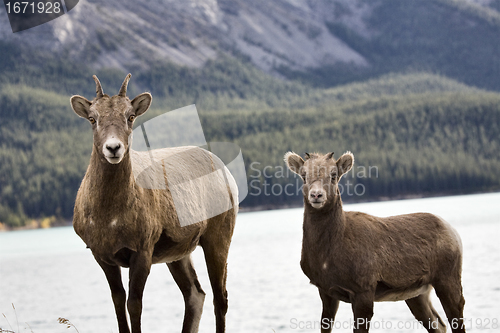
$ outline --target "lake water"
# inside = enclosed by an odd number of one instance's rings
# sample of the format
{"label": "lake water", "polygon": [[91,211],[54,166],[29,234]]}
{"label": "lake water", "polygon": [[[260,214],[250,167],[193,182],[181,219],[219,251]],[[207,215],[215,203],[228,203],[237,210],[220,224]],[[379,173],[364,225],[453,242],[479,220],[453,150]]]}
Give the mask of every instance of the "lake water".
{"label": "lake water", "polygon": [[[45,333],[76,332],[56,322],[59,317],[68,318],[81,333],[118,332],[109,290],[104,275],[83,243],[70,227],[50,229],[0,233],[0,310],[5,316],[0,316],[0,328],[23,332]],[[227,332],[320,332],[317,326],[321,311],[321,302],[316,288],[309,283],[299,266],[302,234],[302,209],[281,210],[245,213],[239,214],[229,257],[228,276],[229,309],[227,317]],[[346,210],[356,210],[382,216],[423,211],[432,212],[448,220],[460,233],[464,247],[463,285],[466,302],[465,315],[469,332],[500,332],[500,193],[344,205]],[[165,265],[154,265],[145,289],[143,317],[143,332],[177,332],[181,330],[184,307],[182,296]],[[404,302],[376,303],[371,332],[426,332],[416,323]],[[207,295],[199,332],[215,332],[211,290],[201,249],[196,249],[193,257],[200,281]],[[338,325],[348,326],[352,316],[349,304],[341,303],[337,317]],[[434,294],[433,303],[443,319],[446,315]],[[348,328],[338,328],[335,332],[353,332]]]}

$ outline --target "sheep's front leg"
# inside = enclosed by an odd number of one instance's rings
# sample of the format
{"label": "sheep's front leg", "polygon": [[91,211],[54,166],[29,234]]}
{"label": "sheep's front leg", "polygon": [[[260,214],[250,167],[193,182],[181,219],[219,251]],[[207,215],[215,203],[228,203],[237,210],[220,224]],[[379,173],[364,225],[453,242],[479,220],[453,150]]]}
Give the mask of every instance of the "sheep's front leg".
{"label": "sheep's front leg", "polygon": [[374,296],[374,292],[365,292],[361,293],[355,294],[351,296],[351,300],[354,317],[354,333],[369,332],[370,322],[373,316]]}
{"label": "sheep's front leg", "polygon": [[322,302],[323,307],[321,319],[321,333],[328,333],[332,331],[334,319],[336,314],[339,307],[339,300],[331,297],[324,292],[320,289],[319,291]]}
{"label": "sheep's front leg", "polygon": [[130,260],[129,281],[129,295],[127,303],[127,306],[130,317],[132,333],[141,333],[141,324],[142,302],[143,293],[146,281],[149,274],[152,262],[151,261],[151,254],[147,252],[137,252],[132,255]]}
{"label": "sheep's front leg", "polygon": [[126,293],[123,287],[121,275],[121,271],[119,266],[113,266],[108,264],[104,262],[98,257],[94,256],[96,261],[100,265],[104,272],[108,282],[111,292],[114,305],[119,328],[119,333],[130,333],[129,327],[127,322],[126,311]]}

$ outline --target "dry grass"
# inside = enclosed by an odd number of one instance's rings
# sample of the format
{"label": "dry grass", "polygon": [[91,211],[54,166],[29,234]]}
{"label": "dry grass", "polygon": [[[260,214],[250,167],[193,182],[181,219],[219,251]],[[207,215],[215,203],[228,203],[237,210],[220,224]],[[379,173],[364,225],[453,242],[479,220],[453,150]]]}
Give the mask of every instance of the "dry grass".
{"label": "dry grass", "polygon": [[[79,332],[75,325],[68,320],[68,319],[61,317],[59,317],[57,321],[60,324],[66,325],[67,329],[73,328],[78,333],[80,333]],[[7,317],[3,312],[2,314],[6,321],[9,327],[9,329],[5,329],[1,327],[0,328],[0,333],[16,333],[14,330]],[[15,306],[12,303],[12,308],[13,308],[16,320],[17,328],[17,333],[20,333],[21,333],[19,323]],[[30,326],[26,321],[25,323],[28,327],[30,332],[34,333]]]}
{"label": "dry grass", "polygon": [[75,325],[73,324],[67,319],[60,317],[59,316],[58,321],[61,325],[62,324],[66,325],[68,329],[72,327],[76,330],[77,333],[79,333],[79,332]]}

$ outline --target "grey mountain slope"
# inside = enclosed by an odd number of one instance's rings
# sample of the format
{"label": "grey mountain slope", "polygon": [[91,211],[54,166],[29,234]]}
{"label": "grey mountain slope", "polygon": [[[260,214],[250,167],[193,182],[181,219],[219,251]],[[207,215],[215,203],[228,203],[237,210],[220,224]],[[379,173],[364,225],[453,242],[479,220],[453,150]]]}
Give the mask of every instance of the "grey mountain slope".
{"label": "grey mountain slope", "polygon": [[368,10],[366,5],[356,5],[358,1],[338,0],[334,1],[264,0],[245,1],[241,0],[188,0],[184,1],[162,0],[135,1],[130,0],[80,0],[79,4],[66,15],[46,24],[15,34],[10,31],[7,15],[0,15],[0,39],[34,47],[40,51],[67,55],[72,60],[83,61],[95,68],[108,67],[125,68],[133,64],[143,68],[160,59],[191,67],[199,67],[208,59],[214,59],[219,52],[227,53],[236,52],[249,56],[256,66],[268,72],[281,65],[296,69],[315,67],[341,62],[367,66],[366,60],[339,39],[329,33],[324,20],[332,18],[326,14],[335,11],[336,3],[348,3],[353,20],[347,20],[344,14],[342,19],[359,24],[359,31],[363,32],[361,15]]}
{"label": "grey mountain slope", "polygon": [[[333,65],[346,65],[345,68],[370,68],[373,64],[370,49],[362,51],[335,36],[328,27],[333,23],[344,27],[361,37],[366,44],[380,33],[369,26],[376,7],[390,0],[184,0],[80,0],[78,5],[66,15],[48,23],[16,34],[11,33],[6,12],[0,13],[0,41],[13,42],[42,57],[56,54],[61,58],[82,63],[94,68],[117,68],[126,71],[132,68],[147,69],[151,63],[167,61],[190,67],[201,67],[207,60],[216,58],[220,53],[231,54],[237,53],[249,57],[254,65],[268,73],[279,75],[278,67],[301,71]],[[494,8],[500,8],[500,0],[432,0],[452,8],[467,11],[480,20],[500,25],[500,15]]]}

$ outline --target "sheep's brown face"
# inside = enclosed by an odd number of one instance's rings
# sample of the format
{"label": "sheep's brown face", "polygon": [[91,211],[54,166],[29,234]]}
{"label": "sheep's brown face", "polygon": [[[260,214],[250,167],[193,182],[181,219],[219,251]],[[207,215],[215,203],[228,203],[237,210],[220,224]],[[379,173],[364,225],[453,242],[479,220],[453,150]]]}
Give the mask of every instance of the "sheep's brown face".
{"label": "sheep's brown face", "polygon": [[144,93],[131,100],[126,95],[126,88],[131,75],[129,74],[123,84],[119,94],[112,97],[103,94],[99,80],[94,76],[97,86],[97,97],[91,102],[80,96],[72,96],[71,103],[73,109],[80,117],[85,118],[91,123],[93,131],[95,150],[111,164],[116,164],[120,163],[129,150],[129,138],[132,132],[132,128],[135,118],[147,111],[151,103],[152,98],[149,93]]}
{"label": "sheep's brown face", "polygon": [[117,96],[112,97],[104,97],[98,100],[90,106],[88,116],[92,125],[94,138],[94,144],[96,148],[109,163],[114,164],[120,163],[124,156],[128,151],[128,138],[132,131],[132,127],[135,115],[129,99]]}
{"label": "sheep's brown face", "polygon": [[323,208],[328,201],[332,199],[337,192],[337,185],[342,175],[350,170],[354,161],[353,155],[349,152],[343,155],[337,161],[333,157],[333,153],[329,153],[325,155],[317,154],[306,154],[305,160],[295,153],[290,152],[285,155],[285,161],[290,170],[300,175],[304,182],[303,191],[305,202],[309,204],[312,208],[319,209]]}

